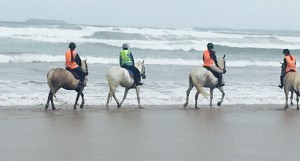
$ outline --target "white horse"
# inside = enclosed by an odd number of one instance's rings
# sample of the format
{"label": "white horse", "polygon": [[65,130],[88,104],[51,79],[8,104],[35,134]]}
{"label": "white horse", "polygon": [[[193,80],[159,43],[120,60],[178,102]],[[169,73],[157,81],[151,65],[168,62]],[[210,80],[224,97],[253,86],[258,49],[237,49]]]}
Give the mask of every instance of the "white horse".
{"label": "white horse", "polygon": [[[138,107],[140,108],[142,107],[140,104],[140,86],[136,86],[134,83],[134,78],[130,76],[129,72],[125,68],[117,67],[113,67],[109,69],[107,75],[106,73],[106,78],[109,85],[110,91],[109,91],[107,100],[106,107],[109,107],[109,102],[112,96],[115,100],[117,104],[117,106],[119,109],[122,105],[126,97],[129,90],[130,89],[135,88],[136,90],[138,103]],[[125,88],[125,92],[123,98],[123,99],[120,104],[115,95],[116,88],[120,85]],[[147,78],[146,77],[145,72],[144,61],[137,61],[135,64],[135,66],[140,72],[143,79]]]}
{"label": "white horse", "polygon": [[[213,93],[213,89],[216,88],[217,88],[221,91],[222,95],[222,97],[221,99],[217,104],[219,107],[223,101],[225,94],[223,87],[216,87],[218,83],[218,80],[210,71],[203,67],[199,67],[199,68],[192,70],[192,71],[189,76],[189,87],[186,92],[187,97],[186,98],[186,103],[184,103],[184,107],[186,108],[188,104],[190,92],[195,85],[197,92],[195,96],[195,109],[197,109],[198,108],[197,103],[199,93],[206,97],[206,96],[210,96],[210,106],[212,106]],[[226,66],[225,55],[220,59],[218,59],[218,62],[220,69],[226,72]],[[207,93],[203,88],[203,87],[210,88],[210,94]]]}
{"label": "white horse", "polygon": [[[290,103],[292,106],[293,104],[293,98],[294,88],[293,88],[295,80],[295,76],[297,75],[297,72],[288,72],[285,76],[283,80],[283,84],[285,96],[285,104],[284,109],[285,111],[288,107],[288,98],[289,92],[291,92]],[[283,63],[281,63],[281,71],[282,69],[281,73],[285,72],[285,68],[283,67]]]}
{"label": "white horse", "polygon": [[[76,109],[77,102],[80,95],[82,98],[82,102],[80,106],[81,110],[83,108],[84,104],[84,95],[82,92],[84,88],[85,87],[78,87],[79,80],[75,78],[73,74],[69,71],[65,69],[61,68],[52,68],[47,74],[47,80],[50,91],[48,97],[47,102],[45,106],[45,109],[48,109],[50,100],[52,105],[52,110],[54,110],[56,109],[54,105],[53,98],[54,95],[55,97],[55,93],[61,88],[63,88],[67,90],[74,90],[78,93],[77,94],[76,100],[74,105],[74,109]],[[88,72],[88,67],[86,61],[87,60],[82,60],[82,64],[81,68],[84,72]],[[85,84],[87,80],[86,78],[85,82]]]}

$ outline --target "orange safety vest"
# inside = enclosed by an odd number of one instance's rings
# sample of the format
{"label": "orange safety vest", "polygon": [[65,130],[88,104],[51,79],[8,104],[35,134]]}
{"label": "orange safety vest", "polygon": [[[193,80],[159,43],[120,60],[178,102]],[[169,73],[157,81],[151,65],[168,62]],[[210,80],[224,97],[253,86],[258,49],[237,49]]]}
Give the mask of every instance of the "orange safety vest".
{"label": "orange safety vest", "polygon": [[210,52],[207,50],[206,49],[203,53],[204,62],[203,66],[209,67],[213,65],[214,65],[214,61],[213,60],[210,56]]}
{"label": "orange safety vest", "polygon": [[286,72],[288,72],[292,70],[297,71],[296,64],[296,58],[295,57],[291,55],[287,55],[285,58],[287,63],[286,70]]}
{"label": "orange safety vest", "polygon": [[77,53],[74,49],[72,53],[73,55],[73,59],[72,61],[71,50],[67,50],[65,54],[66,62],[66,67],[71,68],[69,69],[74,69],[78,67],[79,67],[77,63],[75,62],[75,58],[77,54]]}

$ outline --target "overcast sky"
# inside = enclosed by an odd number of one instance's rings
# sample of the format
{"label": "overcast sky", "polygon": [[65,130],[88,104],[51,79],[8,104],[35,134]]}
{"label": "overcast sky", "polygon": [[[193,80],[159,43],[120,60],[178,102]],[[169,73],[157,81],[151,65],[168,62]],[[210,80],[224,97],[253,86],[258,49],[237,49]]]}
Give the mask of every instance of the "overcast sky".
{"label": "overcast sky", "polygon": [[46,19],[63,20],[70,23],[121,26],[154,27],[186,28],[197,27],[231,28],[240,29],[273,29],[296,30],[300,30],[300,0],[146,0],[70,0],[0,0],[0,21],[24,21],[30,18]]}

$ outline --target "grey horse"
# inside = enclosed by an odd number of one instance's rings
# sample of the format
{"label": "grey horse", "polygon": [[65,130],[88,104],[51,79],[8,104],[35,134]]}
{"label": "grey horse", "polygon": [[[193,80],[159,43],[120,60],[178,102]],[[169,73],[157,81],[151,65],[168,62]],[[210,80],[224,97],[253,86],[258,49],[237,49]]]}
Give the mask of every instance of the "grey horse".
{"label": "grey horse", "polygon": [[[50,89],[47,102],[45,106],[45,109],[48,109],[50,100],[52,105],[52,110],[54,110],[56,109],[53,102],[53,96],[56,97],[55,94],[60,88],[63,88],[67,90],[75,90],[77,93],[76,102],[75,100],[74,108],[76,111],[76,106],[80,95],[82,98],[82,102],[80,106],[81,110],[83,108],[84,104],[84,95],[82,92],[84,88],[85,87],[78,87],[79,80],[75,78],[73,74],[69,71],[65,69],[61,68],[52,68],[47,74],[47,79],[48,85]],[[83,71],[88,72],[88,69],[87,64],[85,59],[83,62],[82,60],[82,65],[81,67]],[[85,82],[85,84],[87,80],[86,78]]]}

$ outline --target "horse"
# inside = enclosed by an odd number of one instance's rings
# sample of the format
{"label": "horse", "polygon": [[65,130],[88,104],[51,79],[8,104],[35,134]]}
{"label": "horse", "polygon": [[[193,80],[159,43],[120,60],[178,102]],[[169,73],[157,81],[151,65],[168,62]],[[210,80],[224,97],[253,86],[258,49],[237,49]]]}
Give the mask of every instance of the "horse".
{"label": "horse", "polygon": [[[109,69],[106,75],[106,77],[109,87],[110,91],[109,91],[106,105],[107,109],[109,107],[109,103],[111,99],[111,97],[113,97],[117,104],[117,107],[120,109],[123,103],[126,98],[129,89],[135,88],[136,90],[137,97],[138,103],[138,107],[141,108],[142,108],[141,104],[140,103],[140,86],[136,86],[134,82],[134,79],[131,75],[130,77],[129,71],[124,68],[120,67],[113,67]],[[139,70],[141,74],[140,76],[144,79],[146,79],[145,68],[144,64],[144,60],[142,61],[138,61],[135,63],[135,67]],[[120,104],[117,98],[116,99],[115,92],[116,90],[119,85],[120,85],[125,88],[125,92],[123,98],[123,99]]]}
{"label": "horse", "polygon": [[[291,95],[290,100],[291,100],[290,104],[293,105],[293,96],[294,90],[293,86],[297,72],[294,72],[290,71],[292,72],[287,72],[283,79],[283,84],[285,96],[285,105],[283,110],[286,110],[288,107],[288,97],[290,91],[291,93]],[[285,68],[283,67],[283,63],[281,63],[281,73],[285,72]]]}
{"label": "horse", "polygon": [[[188,104],[190,92],[195,85],[197,92],[195,96],[195,109],[197,109],[198,108],[197,103],[199,93],[201,93],[204,97],[210,96],[210,106],[212,106],[213,92],[214,88],[218,88],[221,92],[222,93],[222,97],[220,101],[217,104],[219,107],[223,101],[225,94],[223,87],[216,87],[218,83],[218,79],[212,74],[212,72],[203,67],[199,67],[199,68],[192,70],[189,76],[189,87],[186,92],[186,101],[183,106],[186,108]],[[226,67],[225,54],[223,57],[218,59],[219,68],[224,71],[225,74],[226,70]],[[207,93],[203,88],[203,87],[210,88],[210,94]]]}
{"label": "horse", "polygon": [[[74,110],[76,110],[76,106],[80,95],[82,97],[82,101],[80,107],[82,109],[83,109],[84,103],[84,96],[83,92],[84,86],[80,87],[78,87],[79,79],[76,79],[73,74],[69,71],[65,69],[61,68],[52,68],[47,74],[47,80],[50,91],[49,93],[47,102],[45,106],[45,109],[48,109],[49,105],[49,101],[51,101],[52,106],[52,110],[54,110],[56,109],[53,102],[53,95],[56,99],[55,93],[61,88],[63,88],[67,90],[74,90],[78,93],[77,94],[76,100],[74,106]],[[88,67],[86,61],[87,60],[82,60],[82,64],[81,68],[86,74],[88,71]],[[86,78],[84,84],[86,84],[87,79]]]}
{"label": "horse", "polygon": [[296,96],[297,106],[297,110],[299,110],[299,103],[300,89],[300,74],[298,73],[296,73],[294,82],[293,83],[293,91],[295,92]]}

